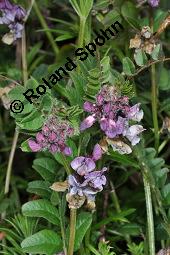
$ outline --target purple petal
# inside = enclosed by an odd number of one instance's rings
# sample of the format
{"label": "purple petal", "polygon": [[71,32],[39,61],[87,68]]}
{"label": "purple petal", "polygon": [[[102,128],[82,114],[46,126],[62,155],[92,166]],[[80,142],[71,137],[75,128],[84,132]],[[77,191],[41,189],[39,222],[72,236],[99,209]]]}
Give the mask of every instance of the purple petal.
{"label": "purple petal", "polygon": [[98,144],[96,144],[93,150],[92,159],[95,161],[99,160],[100,158],[101,160],[102,154],[102,150],[100,145]]}
{"label": "purple petal", "polygon": [[93,103],[89,102],[85,102],[83,106],[83,109],[87,112],[93,113],[92,112],[94,111],[95,107],[95,105]]}
{"label": "purple petal", "polygon": [[15,8],[14,12],[15,10],[15,16],[17,20],[23,20],[26,15],[26,11],[20,6],[17,5],[13,8]]}
{"label": "purple petal", "polygon": [[11,10],[13,7],[13,5],[7,0],[1,0],[0,3],[0,9],[2,10],[3,9],[7,9]]}
{"label": "purple petal", "polygon": [[89,128],[93,125],[96,120],[94,116],[90,115],[92,116],[88,116],[81,124],[80,127],[80,131],[84,131],[85,129]]}
{"label": "purple petal", "polygon": [[72,149],[70,147],[66,147],[63,152],[65,152],[63,153],[67,156],[71,156],[72,154]]}
{"label": "purple petal", "polygon": [[28,144],[30,148],[33,152],[36,152],[41,151],[42,147],[36,142],[34,140],[30,139],[28,142]]}
{"label": "purple petal", "polygon": [[49,137],[48,137],[50,142],[52,142],[56,140],[57,136],[55,132],[51,132],[49,135]]}
{"label": "purple petal", "polygon": [[144,127],[140,125],[134,125],[130,127],[124,132],[124,136],[126,136],[129,141],[130,141],[133,146],[137,144],[138,142],[139,144],[140,138],[138,135],[146,129],[142,128]]}
{"label": "purple petal", "polygon": [[157,7],[159,4],[160,0],[148,0],[148,3],[153,7]]}
{"label": "purple petal", "polygon": [[103,117],[100,121],[100,126],[101,130],[106,131],[108,127],[109,123],[108,119],[107,119]]}
{"label": "purple petal", "polygon": [[77,157],[70,163],[72,164],[70,164],[73,169],[76,170],[80,167],[85,159],[85,157],[79,156],[81,157]]}
{"label": "purple petal", "polygon": [[45,141],[45,138],[41,132],[38,132],[36,136],[36,139],[38,143],[41,143]]}
{"label": "purple petal", "polygon": [[143,110],[141,110],[139,109],[140,105],[141,104],[138,104],[134,105],[134,106],[130,108],[130,110],[128,114],[128,118],[134,120],[135,121],[139,121],[137,122],[141,121],[142,117],[143,119]]}
{"label": "purple petal", "polygon": [[59,151],[59,149],[57,145],[54,144],[53,143],[50,147],[49,151],[53,153],[55,153]]}

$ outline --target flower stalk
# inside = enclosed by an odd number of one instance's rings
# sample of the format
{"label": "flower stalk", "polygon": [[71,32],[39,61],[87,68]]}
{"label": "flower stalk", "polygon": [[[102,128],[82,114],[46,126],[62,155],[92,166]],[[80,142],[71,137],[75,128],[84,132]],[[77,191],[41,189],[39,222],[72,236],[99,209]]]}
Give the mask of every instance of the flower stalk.
{"label": "flower stalk", "polygon": [[68,255],[73,255],[74,249],[75,236],[76,230],[76,220],[77,210],[75,209],[70,209],[70,233],[69,242],[68,251]]}
{"label": "flower stalk", "polygon": [[153,209],[152,202],[151,189],[150,178],[150,174],[149,172],[150,170],[145,162],[145,158],[143,154],[143,148],[138,145],[135,149],[134,152],[139,163],[139,167],[140,166],[143,179],[144,189],[145,193],[146,205],[147,218],[148,240],[149,254],[147,255],[155,255],[155,243],[154,224]]}
{"label": "flower stalk", "polygon": [[155,147],[156,151],[158,151],[159,145],[159,129],[158,120],[157,103],[157,97],[158,97],[156,81],[156,72],[155,65],[154,63],[151,67],[151,75],[152,89],[152,93],[151,91],[152,97],[152,109],[153,123],[154,127],[155,143]]}
{"label": "flower stalk", "polygon": [[41,24],[41,25],[45,31],[46,35],[48,39],[51,44],[51,46],[56,57],[58,56],[59,50],[57,45],[55,41],[54,40],[53,36],[50,31],[48,26],[36,2],[35,0],[34,5],[35,6],[33,6],[36,13],[38,17]]}

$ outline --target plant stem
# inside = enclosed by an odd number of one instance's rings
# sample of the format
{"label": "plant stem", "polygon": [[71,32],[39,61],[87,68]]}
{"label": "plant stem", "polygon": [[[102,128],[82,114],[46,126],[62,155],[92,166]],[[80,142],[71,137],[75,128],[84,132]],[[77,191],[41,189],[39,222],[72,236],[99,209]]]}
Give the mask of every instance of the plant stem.
{"label": "plant stem", "polygon": [[35,6],[33,6],[36,13],[38,17],[41,24],[41,25],[45,31],[43,32],[45,32],[48,39],[51,44],[51,45],[56,57],[58,56],[59,50],[57,45],[55,41],[54,40],[53,36],[49,30],[49,28],[43,16],[44,15],[42,15],[37,3],[36,2],[35,0],[34,5]]}
{"label": "plant stem", "polygon": [[26,51],[26,38],[25,29],[24,27],[22,34],[22,64],[23,78],[24,86],[26,86],[26,83],[28,79],[28,73],[27,69],[28,70],[27,66]]}
{"label": "plant stem", "polygon": [[146,176],[144,172],[143,174],[143,180],[145,193],[146,203],[147,216],[148,232],[149,248],[149,254],[151,255],[155,255],[155,247],[154,230],[154,224],[153,213],[152,204],[151,193],[150,184],[147,177]]}
{"label": "plant stem", "polygon": [[[5,183],[5,188],[4,192],[6,195],[9,191],[10,182],[12,167],[14,156],[16,148],[19,135],[19,132],[16,128],[14,135],[12,146],[9,158],[7,169],[7,171]],[[25,26],[22,32],[22,65],[23,77],[24,87],[26,84],[26,82],[28,78],[27,68],[26,53],[26,43]]]}
{"label": "plant stem", "polygon": [[151,188],[150,181],[150,177],[149,179],[150,174],[149,172],[150,170],[146,163],[145,162],[145,157],[144,150],[143,146],[137,145],[134,151],[138,160],[141,170],[143,179],[145,195],[146,203],[147,220],[148,230],[148,237],[149,251],[149,255],[155,255],[155,244],[154,227],[154,222],[152,205]]}
{"label": "plant stem", "polygon": [[17,144],[19,133],[16,129],[15,131],[13,141],[11,150],[8,163],[6,178],[5,183],[5,188],[4,192],[6,195],[9,191],[10,182],[12,167],[14,156]]}
{"label": "plant stem", "polygon": [[158,120],[157,103],[157,97],[158,97],[156,81],[156,72],[155,65],[152,65],[151,68],[151,73],[152,89],[152,94],[151,92],[152,98],[152,109],[153,123],[154,127],[155,141],[155,148],[158,153],[159,143],[159,129]]}
{"label": "plant stem", "polygon": [[113,183],[110,181],[110,183],[111,189],[112,189],[110,194],[113,202],[116,210],[118,214],[119,213],[121,212],[121,210],[118,198],[116,193],[115,190]]}
{"label": "plant stem", "polygon": [[70,209],[70,231],[69,244],[68,251],[68,255],[73,255],[74,249],[75,236],[76,226],[76,218],[77,210],[75,209]]}
{"label": "plant stem", "polygon": [[63,161],[63,165],[67,173],[67,175],[70,175],[71,173],[71,169],[64,154],[62,152],[61,155]]}
{"label": "plant stem", "polygon": [[85,28],[86,20],[84,18],[80,18],[80,22],[79,35],[78,43],[78,47],[83,47],[84,45],[84,38]]}

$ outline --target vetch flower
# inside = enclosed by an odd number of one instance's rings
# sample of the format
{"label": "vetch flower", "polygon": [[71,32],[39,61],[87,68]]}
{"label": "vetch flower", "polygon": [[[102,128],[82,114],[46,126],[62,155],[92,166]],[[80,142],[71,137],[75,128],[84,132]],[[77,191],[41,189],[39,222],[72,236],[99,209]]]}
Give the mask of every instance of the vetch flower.
{"label": "vetch flower", "polygon": [[[126,96],[122,96],[114,86],[105,85],[99,92],[96,97],[96,103],[86,102],[84,104],[84,110],[90,114],[90,115],[83,120],[80,126],[80,130],[82,131],[86,129],[91,127],[96,122],[98,122],[102,131],[104,132],[107,138],[112,139],[119,139],[126,137],[131,143],[133,145],[137,144],[140,140],[138,135],[145,129],[141,128],[136,128],[136,125],[130,128],[131,122],[140,122],[143,117],[143,112],[140,108],[140,103],[133,106],[130,105],[129,98]],[[122,151],[124,152],[130,153],[131,151],[130,147],[126,143],[126,149]],[[115,145],[117,146],[112,146],[113,149],[119,151],[119,144]]]}
{"label": "vetch flower", "polygon": [[131,142],[132,146],[137,145],[135,144],[139,143],[140,139],[139,134],[145,130],[143,127],[144,126],[138,125],[133,125],[131,126],[124,131],[123,135]]}
{"label": "vetch flower", "polygon": [[93,159],[87,157],[79,156],[81,157],[77,157],[71,162],[71,166],[79,175],[83,176],[90,172],[94,170],[96,166],[94,161],[93,160]]}
{"label": "vetch flower", "polygon": [[70,126],[69,122],[61,120],[58,118],[51,116],[47,119],[47,120],[42,128],[42,130],[36,134],[36,138],[35,140],[31,139],[30,138],[28,142],[29,146],[33,152],[43,151],[48,150],[53,153],[60,152],[61,152],[67,156],[71,156],[72,152],[71,148],[66,145],[66,141],[68,137],[72,136],[74,131],[72,127]]}
{"label": "vetch flower", "polygon": [[4,43],[9,44],[10,44],[19,38],[23,37],[22,36],[22,31],[24,27],[23,22],[24,24],[24,19],[26,15],[26,11],[20,6],[11,4],[8,0],[1,0],[0,3],[0,13],[1,11],[0,24],[2,24],[7,25],[10,30],[9,33],[5,34],[2,40],[3,40]]}
{"label": "vetch flower", "polygon": [[96,161],[100,159],[101,159],[103,153],[102,150],[101,146],[98,144],[96,144],[93,150],[92,157],[93,160]]}
{"label": "vetch flower", "polygon": [[106,168],[104,168],[100,171],[93,171],[83,176],[81,176],[76,173],[72,175],[69,175],[68,179],[69,189],[69,194],[72,195],[77,195],[81,197],[85,196],[88,200],[90,200],[94,201],[97,193],[103,190],[103,187],[106,183],[106,177],[104,176],[104,172],[108,169]]}

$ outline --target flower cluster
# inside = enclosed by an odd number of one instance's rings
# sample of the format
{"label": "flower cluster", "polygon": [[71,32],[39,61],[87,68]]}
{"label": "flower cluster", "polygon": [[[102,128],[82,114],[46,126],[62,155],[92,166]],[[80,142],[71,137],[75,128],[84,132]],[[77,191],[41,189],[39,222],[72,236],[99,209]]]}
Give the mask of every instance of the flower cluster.
{"label": "flower cluster", "polygon": [[153,51],[158,44],[158,42],[154,37],[149,26],[144,26],[141,31],[140,33],[136,34],[134,38],[130,40],[130,48],[135,48],[135,53],[136,53],[141,49],[148,54],[151,55]]}
{"label": "flower cluster", "polygon": [[[22,34],[23,26],[24,19],[26,15],[26,11],[20,6],[11,4],[8,0],[0,0],[0,9],[2,16],[1,14],[0,20],[0,24],[4,24],[7,25],[10,30],[10,32],[4,36],[4,42],[6,37],[10,38],[10,43],[8,39],[9,44],[15,41],[16,39],[21,38]],[[7,39],[6,42],[7,44]]]}
{"label": "flower cluster", "polygon": [[64,182],[58,182],[54,183],[51,187],[52,190],[59,192],[63,192],[67,190],[68,190],[67,196],[66,197],[70,208],[77,208],[81,207],[84,203],[87,198],[87,203],[93,210],[95,207],[95,197],[97,193],[103,190],[103,187],[106,183],[106,178],[104,174],[107,169],[106,167],[99,171],[96,170],[96,166],[95,161],[99,160],[102,156],[102,150],[99,144],[96,144],[94,148],[93,153],[91,157],[90,156],[86,157],[82,156],[77,157],[71,162],[71,166],[74,171],[74,173],[68,176],[68,180]]}
{"label": "flower cluster", "polygon": [[42,128],[41,132],[38,132],[36,136],[36,140],[31,139],[30,138],[28,142],[29,146],[33,152],[48,150],[53,153],[57,152],[61,152],[68,156],[71,155],[72,151],[71,148],[66,146],[66,141],[67,137],[69,137],[73,135],[74,131],[75,130],[71,127],[69,122],[60,119],[53,116],[50,116],[47,120]]}
{"label": "flower cluster", "polygon": [[69,190],[69,196],[78,196],[83,198],[88,200],[89,201],[94,201],[97,193],[103,190],[103,187],[106,183],[106,176],[105,178],[104,172],[108,170],[105,166],[101,171],[94,170],[96,169],[96,165],[93,159],[89,157],[85,157],[81,156],[76,158],[71,162],[71,167],[74,169],[75,173],[71,175],[70,174],[68,178]]}
{"label": "flower cluster", "polygon": [[133,146],[137,144],[140,140],[138,135],[145,129],[140,125],[130,125],[131,121],[139,122],[143,117],[143,112],[140,108],[140,103],[130,107],[129,98],[126,96],[121,96],[115,88],[114,86],[104,85],[96,97],[96,101],[94,104],[90,102],[84,102],[84,110],[90,114],[81,124],[80,129],[82,131],[90,127],[97,121],[100,125],[101,130],[105,133],[106,137],[112,139],[118,138],[122,136],[126,138],[130,141]]}

